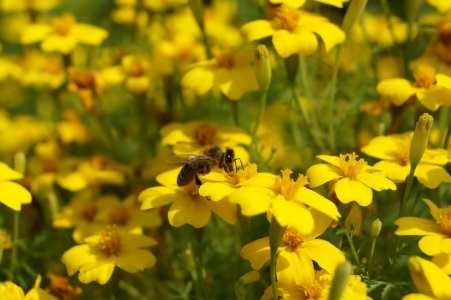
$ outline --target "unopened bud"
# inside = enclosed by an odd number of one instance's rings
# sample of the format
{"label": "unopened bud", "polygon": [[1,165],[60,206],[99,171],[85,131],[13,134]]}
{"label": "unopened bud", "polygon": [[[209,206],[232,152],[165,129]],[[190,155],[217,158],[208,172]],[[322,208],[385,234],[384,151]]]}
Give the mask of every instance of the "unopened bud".
{"label": "unopened bud", "polygon": [[426,113],[421,116],[416,124],[416,128],[412,137],[410,148],[410,158],[411,170],[413,171],[419,163],[425,151],[427,146],[430,133],[432,128],[433,122],[433,117]]}
{"label": "unopened bud", "polygon": [[339,265],[335,273],[331,287],[329,296],[329,300],[340,300],[343,293],[347,285],[348,285],[349,277],[351,274],[352,269],[352,265],[348,262],[344,262]]}
{"label": "unopened bud", "polygon": [[368,259],[365,257],[364,256],[361,260],[362,265],[366,265],[368,263]]}
{"label": "unopened bud", "polygon": [[18,152],[20,153],[16,153],[14,157],[14,169],[18,172],[22,174],[24,174],[26,170],[26,157],[24,153],[22,152]]}
{"label": "unopened bud", "polygon": [[342,24],[342,28],[345,33],[348,34],[349,32],[355,24],[359,19],[365,7],[368,0],[353,0],[350,5],[346,13]]}
{"label": "unopened bud", "polygon": [[271,68],[269,60],[269,55],[268,50],[265,45],[260,45],[256,47],[255,57],[254,68],[257,80],[259,86],[261,91],[268,91],[271,80]]}
{"label": "unopened bud", "polygon": [[192,11],[196,21],[202,31],[204,31],[204,27],[203,10],[203,5],[202,0],[189,0],[189,5]]}
{"label": "unopened bud", "polygon": [[380,233],[382,227],[382,223],[377,217],[377,219],[373,221],[371,229],[371,235],[372,239],[373,239],[377,238]]}

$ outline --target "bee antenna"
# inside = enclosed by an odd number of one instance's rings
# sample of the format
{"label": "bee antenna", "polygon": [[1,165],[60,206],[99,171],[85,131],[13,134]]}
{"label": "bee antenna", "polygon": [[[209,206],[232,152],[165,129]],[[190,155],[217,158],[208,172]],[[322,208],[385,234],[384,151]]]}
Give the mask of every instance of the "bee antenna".
{"label": "bee antenna", "polygon": [[236,158],[234,159],[235,165],[237,171],[238,169],[236,161],[239,160],[241,165],[241,167],[244,171],[244,167],[240,158]]}

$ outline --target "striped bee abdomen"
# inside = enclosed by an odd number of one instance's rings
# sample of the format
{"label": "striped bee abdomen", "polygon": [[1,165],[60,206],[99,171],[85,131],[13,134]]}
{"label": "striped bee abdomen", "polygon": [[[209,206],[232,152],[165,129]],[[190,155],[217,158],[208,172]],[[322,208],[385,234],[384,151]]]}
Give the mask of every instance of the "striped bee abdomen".
{"label": "striped bee abdomen", "polygon": [[196,173],[196,167],[192,164],[188,162],[182,168],[178,175],[177,180],[177,185],[180,186],[184,186],[190,184],[194,179],[194,177]]}

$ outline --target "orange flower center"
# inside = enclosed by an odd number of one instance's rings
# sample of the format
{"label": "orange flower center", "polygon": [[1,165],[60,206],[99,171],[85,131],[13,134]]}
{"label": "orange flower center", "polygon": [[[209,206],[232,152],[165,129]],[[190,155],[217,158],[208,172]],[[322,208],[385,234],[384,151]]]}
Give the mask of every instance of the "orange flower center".
{"label": "orange flower center", "polygon": [[256,176],[257,174],[257,165],[254,163],[249,163],[247,167],[243,170],[241,169],[233,173],[234,179],[236,184],[238,184],[241,182],[249,179]]}
{"label": "orange flower center", "polygon": [[345,154],[347,155],[340,154],[339,161],[341,170],[343,171],[344,177],[346,177],[352,179],[356,179],[358,174],[360,174],[364,167],[367,163],[362,159],[357,160],[358,156],[354,153],[350,154]]}
{"label": "orange flower center", "polygon": [[82,212],[82,217],[90,222],[91,222],[95,219],[94,218],[98,211],[98,208],[96,204],[92,203],[88,203],[84,205]]}
{"label": "orange flower center", "polygon": [[135,58],[131,63],[128,69],[129,70],[126,70],[130,77],[140,77],[144,75],[145,73],[145,71],[144,67],[139,60]]}
{"label": "orange flower center", "polygon": [[394,155],[398,158],[398,162],[403,166],[407,166],[410,162],[410,149],[411,137],[404,137],[397,140],[397,151]]}
{"label": "orange flower center", "polygon": [[201,123],[197,128],[194,135],[197,143],[201,145],[211,145],[213,142],[216,135],[216,129],[214,125],[210,123]]}
{"label": "orange flower center", "polygon": [[309,183],[306,176],[300,174],[298,178],[295,182],[290,176],[293,172],[288,169],[283,171],[282,172],[282,177],[276,177],[275,182],[274,188],[276,192],[283,195],[287,199],[293,199],[297,193],[300,188],[304,186]]}
{"label": "orange flower center", "polygon": [[330,282],[328,279],[324,279],[320,278],[321,273],[322,272],[318,271],[315,274],[315,281],[313,284],[304,286],[300,286],[299,289],[303,292],[306,297],[307,300],[313,300],[320,299],[323,293],[323,290],[328,286],[330,286]]}
{"label": "orange flower center", "polygon": [[95,90],[96,88],[95,76],[92,72],[85,70],[72,68],[68,68],[68,72],[73,82],[77,87],[79,89],[84,89]]}
{"label": "orange flower center", "polygon": [[212,54],[213,56],[216,60],[218,67],[221,68],[232,69],[235,64],[234,58],[233,51],[231,47],[227,47],[224,49],[220,49],[217,47],[213,47],[212,50]]}
{"label": "orange flower center", "polygon": [[67,13],[59,17],[54,17],[52,20],[52,25],[55,32],[56,33],[60,35],[67,35],[70,31],[72,27],[76,22],[76,21],[75,17],[71,14]]}
{"label": "orange flower center", "polygon": [[111,225],[113,226],[107,226],[107,230],[102,231],[100,235],[99,244],[100,250],[104,253],[109,256],[116,255],[118,254],[120,250],[122,245],[121,242],[121,238],[117,230],[115,225]]}
{"label": "orange flower center", "polygon": [[434,68],[426,67],[421,67],[413,74],[416,82],[416,86],[420,88],[422,88],[429,89],[435,82],[435,77],[436,73]]}
{"label": "orange flower center", "polygon": [[123,205],[118,205],[112,209],[109,216],[111,223],[114,224],[125,225],[130,218],[130,212],[128,208]]}
{"label": "orange flower center", "polygon": [[439,212],[439,221],[436,223],[440,224],[442,231],[445,234],[449,237],[451,237],[451,206],[447,207],[449,208],[440,209]]}
{"label": "orange flower center", "polygon": [[301,17],[302,13],[301,11],[295,8],[293,8],[285,4],[282,4],[277,11],[275,19],[279,21],[281,25],[282,28],[287,30],[290,31],[294,31],[298,25]]}
{"label": "orange flower center", "polygon": [[290,227],[287,228],[283,237],[283,242],[289,245],[292,250],[294,250],[299,246],[301,245],[304,240],[304,235],[300,234],[297,230],[290,226]]}

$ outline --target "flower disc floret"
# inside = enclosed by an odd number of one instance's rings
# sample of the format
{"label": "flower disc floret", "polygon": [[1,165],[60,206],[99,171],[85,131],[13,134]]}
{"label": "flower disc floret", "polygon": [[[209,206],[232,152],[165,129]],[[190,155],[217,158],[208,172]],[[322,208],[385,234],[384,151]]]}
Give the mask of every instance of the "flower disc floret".
{"label": "flower disc floret", "polygon": [[436,79],[436,72],[434,68],[428,67],[420,67],[413,75],[415,79],[415,83],[416,87],[428,89],[435,83]]}
{"label": "flower disc floret", "polygon": [[282,4],[277,10],[275,19],[279,22],[280,22],[281,27],[289,31],[294,31],[298,25],[301,17],[302,13],[301,11],[288,5]]}
{"label": "flower disc floret", "polygon": [[99,240],[99,244],[100,250],[104,253],[109,256],[116,255],[118,255],[120,250],[121,250],[121,238],[117,230],[115,225],[111,226],[107,226],[107,230],[101,232]]}
{"label": "flower disc floret", "polygon": [[440,226],[442,230],[442,232],[448,236],[450,239],[451,237],[451,206],[447,207],[449,208],[441,209],[439,211],[439,220],[437,220],[437,222]]}
{"label": "flower disc floret", "polygon": [[293,227],[289,226],[286,230],[283,237],[283,242],[287,244],[291,248],[294,250],[299,246],[301,245],[304,240],[305,236],[301,234],[295,229]]}
{"label": "flower disc floret", "polygon": [[358,156],[354,153],[350,154],[345,154],[347,155],[340,154],[339,159],[340,168],[341,168],[344,177],[347,177],[351,179],[356,180],[358,175],[362,172],[363,168],[367,165],[367,161],[366,163],[363,158],[357,160]]}

